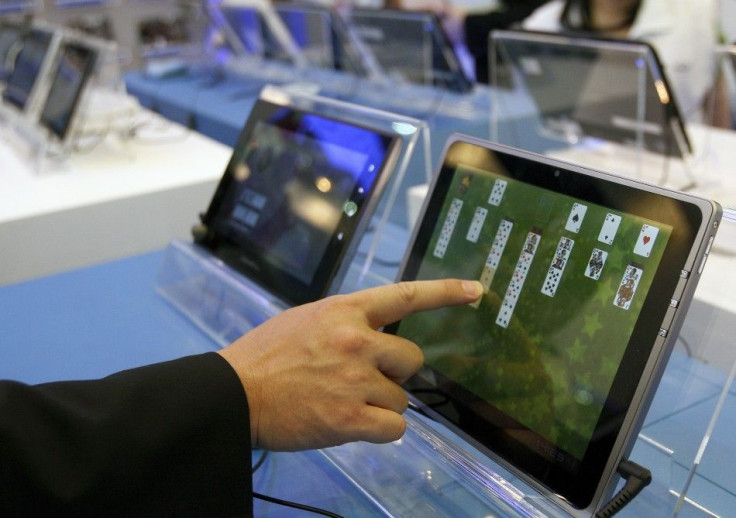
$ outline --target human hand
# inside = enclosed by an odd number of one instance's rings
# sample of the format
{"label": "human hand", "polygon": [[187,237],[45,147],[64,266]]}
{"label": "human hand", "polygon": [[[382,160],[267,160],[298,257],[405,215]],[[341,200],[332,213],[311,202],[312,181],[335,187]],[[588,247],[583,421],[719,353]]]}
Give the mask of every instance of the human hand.
{"label": "human hand", "polygon": [[273,450],[288,451],[326,447],[359,440],[381,443],[396,440],[402,436],[406,427],[402,414],[408,406],[407,396],[400,385],[415,373],[423,364],[423,354],[417,345],[403,338],[378,331],[381,327],[399,320],[414,312],[473,302],[482,294],[482,286],[476,281],[439,280],[404,282],[331,297],[285,311],[244,335],[219,352],[237,372],[246,391],[250,412],[252,446]]}

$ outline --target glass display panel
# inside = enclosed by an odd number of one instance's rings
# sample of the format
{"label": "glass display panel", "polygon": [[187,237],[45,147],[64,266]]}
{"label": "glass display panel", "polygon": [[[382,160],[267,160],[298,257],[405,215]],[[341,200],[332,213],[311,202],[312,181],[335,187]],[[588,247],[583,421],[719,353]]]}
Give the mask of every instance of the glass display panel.
{"label": "glass display panel", "polygon": [[264,18],[256,7],[247,7],[224,5],[219,8],[229,26],[236,35],[248,54],[278,61],[291,62],[291,57],[288,51],[280,44],[278,39],[270,29]]}
{"label": "glass display panel", "polygon": [[368,74],[356,42],[349,28],[335,10],[326,6],[280,3],[275,5],[276,10],[310,64],[318,67],[344,71],[360,76],[364,76]]}
{"label": "glass display panel", "polygon": [[397,76],[411,83],[428,85],[452,91],[464,93],[473,89],[473,83],[464,72],[453,46],[445,33],[439,20],[434,14],[390,10],[362,9],[352,9],[350,16],[350,22],[359,38],[371,51],[386,74],[390,76]]}
{"label": "glass display panel", "polygon": [[326,9],[322,10],[308,10],[299,6],[294,6],[287,4],[280,4],[275,6],[276,11],[288,29],[292,37],[304,55],[310,65],[332,69],[336,68],[336,58],[332,32],[330,11]]}
{"label": "glass display panel", "polygon": [[681,114],[655,50],[644,42],[524,31],[499,31],[492,35],[501,60],[512,65],[517,77],[536,103],[543,124],[549,132],[573,134],[576,139],[587,136],[618,142],[637,144],[641,141],[645,148],[664,155],[681,156],[692,152]]}

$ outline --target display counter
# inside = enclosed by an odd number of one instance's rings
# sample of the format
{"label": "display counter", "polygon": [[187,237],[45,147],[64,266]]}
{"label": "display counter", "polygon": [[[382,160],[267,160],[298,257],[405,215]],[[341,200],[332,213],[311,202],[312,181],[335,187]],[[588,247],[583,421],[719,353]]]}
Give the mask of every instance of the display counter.
{"label": "display counter", "polygon": [[0,241],[4,244],[0,260],[0,285],[161,248],[173,238],[187,236],[198,212],[205,208],[232,152],[229,147],[147,111],[142,111],[133,122],[129,134],[114,134],[80,143],[83,148],[61,159],[45,159],[39,169],[23,149],[4,141],[0,145],[0,159],[3,188],[0,192]]}
{"label": "display counter", "polygon": [[[161,250],[0,288],[0,341],[3,345],[0,361],[0,378],[36,383],[54,380],[95,378],[126,368],[217,349],[217,345],[155,292],[154,286],[164,255]],[[624,516],[669,516],[677,500],[670,490],[681,486],[700,445],[703,430],[721,396],[734,355],[729,344],[736,313],[731,294],[736,286],[732,256],[719,253],[717,241],[682,332],[683,339],[672,356],[631,458],[654,471],[654,483],[620,514]],[[256,491],[326,508],[348,516],[388,516],[375,500],[382,495],[367,494],[319,451],[273,454],[253,477]],[[729,460],[736,458],[736,449],[730,438],[736,416],[736,393],[729,391],[723,401],[723,410],[713,432],[685,504],[686,516],[705,516],[695,505],[726,516],[736,505],[736,494]],[[441,509],[462,507],[466,484],[461,480],[441,478],[439,472],[434,479],[446,481],[442,484],[408,482],[401,494],[412,496],[405,504],[416,512],[409,516],[442,516]],[[370,464],[398,445],[379,446],[361,445],[363,458],[357,459],[376,473],[422,467],[426,458],[396,458],[390,464]],[[292,516],[281,507],[257,502],[257,516]],[[487,460],[488,467],[514,483],[513,477]],[[723,224],[736,227],[734,220]],[[526,492],[533,503],[534,493]]]}

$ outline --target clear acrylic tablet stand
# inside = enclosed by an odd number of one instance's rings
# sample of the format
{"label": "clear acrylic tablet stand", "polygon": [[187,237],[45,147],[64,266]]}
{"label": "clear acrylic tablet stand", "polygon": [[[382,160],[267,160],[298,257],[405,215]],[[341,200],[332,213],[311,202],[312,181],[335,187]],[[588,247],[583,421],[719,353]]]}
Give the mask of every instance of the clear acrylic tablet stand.
{"label": "clear acrylic tablet stand", "polygon": [[562,518],[562,514],[547,502],[513,482],[510,476],[501,474],[499,467],[483,461],[481,455],[453,434],[427,421],[412,411],[405,413],[408,428],[402,439],[388,444],[352,443],[319,451],[339,470],[371,501],[387,516],[398,518],[430,518],[543,517]]}
{"label": "clear acrylic tablet stand", "polygon": [[[221,346],[226,345],[256,325],[286,308],[287,304],[191,242],[176,240],[168,246],[156,280],[156,288],[160,294]],[[296,89],[268,86],[261,91],[261,98],[275,103],[329,116],[399,135],[402,141],[402,148],[394,171],[385,189],[368,231],[362,236],[356,236],[360,241],[342,285],[331,287],[333,292],[348,292],[393,281],[396,269],[387,271],[375,259],[376,251],[383,245],[385,229],[398,227],[390,219],[397,217],[392,212],[401,211],[403,204],[395,201],[404,195],[407,167],[413,154],[420,150],[426,154],[430,145],[429,130],[426,123],[395,114],[301,92]],[[411,173],[419,177],[421,182],[428,182],[430,170],[422,168]],[[408,239],[408,228],[402,234],[404,248]],[[395,240],[389,247],[398,246]]]}
{"label": "clear acrylic tablet stand", "polygon": [[[627,45],[620,42],[516,31],[494,31],[489,38],[489,76],[491,80],[490,140],[522,149],[548,155],[595,169],[635,177],[640,180],[684,190],[693,188],[697,183],[693,171],[693,154],[688,147],[685,131],[674,117],[663,108],[670,102],[661,101],[670,95],[653,52],[642,44]],[[602,138],[589,136],[579,120],[586,120],[601,131]],[[632,104],[619,115],[610,112],[610,104],[620,105],[621,98],[629,100]],[[605,92],[610,77],[617,77],[617,98]],[[629,135],[625,143],[609,140],[614,134]],[[584,82],[573,76],[582,69],[589,75]],[[596,62],[589,62],[591,52],[600,57]],[[677,180],[672,173],[673,168],[678,169]],[[568,98],[560,92],[571,92]],[[547,72],[558,70],[556,76]],[[652,104],[657,96],[661,100]]]}

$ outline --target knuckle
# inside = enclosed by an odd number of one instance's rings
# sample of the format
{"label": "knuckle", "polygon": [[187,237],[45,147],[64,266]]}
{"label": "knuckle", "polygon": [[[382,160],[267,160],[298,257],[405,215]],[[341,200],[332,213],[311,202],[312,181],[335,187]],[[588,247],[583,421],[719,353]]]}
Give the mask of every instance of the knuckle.
{"label": "knuckle", "polygon": [[404,281],[396,284],[397,291],[400,298],[403,303],[407,305],[411,305],[415,301],[417,296],[417,292],[416,285],[411,282]]}
{"label": "knuckle", "polygon": [[410,347],[411,352],[410,354],[412,357],[410,361],[413,368],[417,370],[423,366],[425,360],[424,353],[420,346],[415,343],[411,342]]}
{"label": "knuckle", "polygon": [[383,439],[384,442],[389,442],[397,440],[401,438],[404,434],[406,430],[406,422],[403,417],[397,415],[396,418],[386,423],[384,430]]}
{"label": "knuckle", "polygon": [[402,391],[399,397],[396,402],[396,411],[399,415],[405,413],[408,408],[409,404],[408,396]]}
{"label": "knuckle", "polygon": [[345,382],[348,386],[355,387],[365,385],[371,381],[371,375],[367,370],[361,366],[355,365],[346,365],[343,370],[342,373]]}
{"label": "knuckle", "polygon": [[338,429],[344,432],[348,432],[349,434],[354,435],[365,426],[365,412],[360,407],[353,405],[348,405],[342,409],[337,420]]}
{"label": "knuckle", "polygon": [[364,331],[354,326],[346,325],[339,325],[333,329],[331,342],[334,348],[344,353],[353,355],[358,354],[365,349],[366,341],[366,337]]}

